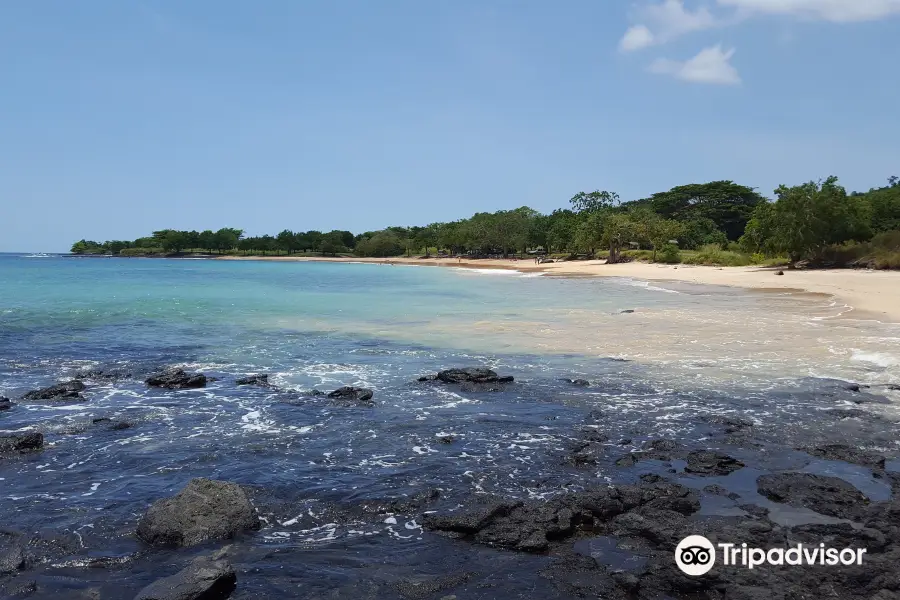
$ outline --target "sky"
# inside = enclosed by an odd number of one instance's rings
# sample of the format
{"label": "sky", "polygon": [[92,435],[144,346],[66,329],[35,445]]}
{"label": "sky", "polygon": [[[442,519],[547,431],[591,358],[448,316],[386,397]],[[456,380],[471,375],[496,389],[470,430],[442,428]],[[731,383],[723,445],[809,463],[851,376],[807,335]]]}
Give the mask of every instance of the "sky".
{"label": "sky", "polygon": [[564,206],[577,191],[610,190],[631,201],[682,184],[731,179],[772,197],[774,188],[837,175],[849,190],[867,190],[900,173],[900,0],[267,0],[259,2],[232,0],[38,0],[0,3],[0,251],[66,251],[76,239],[132,239],[162,228],[197,230],[237,227],[254,236],[283,230],[346,229],[356,232],[462,218],[477,212],[528,206],[545,212]]}

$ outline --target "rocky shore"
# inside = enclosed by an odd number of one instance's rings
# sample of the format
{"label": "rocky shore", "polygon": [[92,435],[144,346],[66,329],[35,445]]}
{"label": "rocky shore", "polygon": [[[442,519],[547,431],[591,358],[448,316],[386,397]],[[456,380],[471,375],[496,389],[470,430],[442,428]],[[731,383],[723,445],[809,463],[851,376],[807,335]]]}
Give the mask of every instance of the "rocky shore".
{"label": "rocky shore", "polygon": [[[551,463],[569,478],[564,486],[549,483],[539,497],[470,492],[447,482],[432,486],[425,477],[407,492],[363,497],[299,490],[288,498],[275,489],[213,477],[194,478],[168,496],[127,499],[131,520],[110,522],[88,533],[67,537],[0,526],[0,594],[5,598],[134,598],[142,600],[175,600],[268,597],[277,589],[282,597],[448,599],[530,597],[641,599],[740,600],[830,598],[890,600],[900,597],[900,582],[894,565],[900,557],[900,483],[884,441],[897,434],[897,425],[864,408],[881,400],[875,391],[844,385],[822,397],[822,417],[833,424],[851,420],[880,433],[866,439],[837,441],[832,434],[791,449],[777,446],[767,424],[735,413],[697,415],[697,438],[633,439],[614,435],[610,416],[601,409],[587,412]],[[718,563],[709,573],[695,578],[679,571],[673,558],[677,543],[689,535],[703,535],[711,541],[772,549],[804,544],[867,549],[862,565],[765,566],[755,569]],[[277,538],[279,526],[295,523],[309,531],[387,531],[369,551],[394,543],[415,544],[407,564],[389,575],[367,566],[366,575],[351,583],[314,583],[328,568],[315,562],[316,547],[331,561],[349,561],[366,548],[365,536],[353,543],[326,536],[318,546],[259,546],[254,540]],[[73,379],[22,394],[16,402],[0,399],[5,414],[20,410],[19,406],[90,403],[97,388],[111,381],[136,380],[176,400],[217,380],[202,373],[172,367],[147,373],[109,369],[79,373]],[[367,414],[380,410],[373,390],[351,385],[327,392],[287,390],[271,384],[267,374],[258,372],[219,383],[267,394],[288,407],[314,405]],[[460,367],[423,375],[408,384],[414,389],[473,394],[490,399],[529,385],[485,367]],[[0,464],[9,467],[53,451],[36,423],[34,430],[0,434]],[[77,431],[79,436],[126,435],[141,425],[109,417],[97,417]],[[314,561],[307,579],[282,578],[277,571],[288,561]],[[596,387],[594,382],[577,376],[566,383],[576,393]],[[436,442],[451,448],[460,443],[458,434],[442,432]],[[832,475],[804,469],[817,460],[832,465]],[[108,573],[110,584],[79,585],[99,572]],[[609,466],[605,479],[594,476],[598,465]],[[126,584],[133,572],[143,576]]]}

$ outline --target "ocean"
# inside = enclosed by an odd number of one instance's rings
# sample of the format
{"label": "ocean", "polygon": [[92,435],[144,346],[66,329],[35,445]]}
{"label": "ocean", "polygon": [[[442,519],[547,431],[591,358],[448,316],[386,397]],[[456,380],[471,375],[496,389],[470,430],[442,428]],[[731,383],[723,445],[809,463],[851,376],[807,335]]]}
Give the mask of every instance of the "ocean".
{"label": "ocean", "polygon": [[[0,414],[0,435],[39,430],[45,437],[45,451],[0,461],[2,527],[27,537],[33,557],[24,573],[0,583],[0,589],[34,580],[33,597],[127,597],[202,549],[150,550],[132,535],[137,521],[152,501],[173,494],[197,476],[246,485],[264,524],[259,532],[235,540],[230,551],[239,573],[236,597],[397,597],[397,582],[455,571],[473,573],[458,598],[553,597],[559,590],[534,573],[549,559],[475,546],[429,534],[417,510],[385,512],[382,506],[437,489],[446,506],[456,506],[476,494],[538,501],[597,484],[632,483],[647,472],[667,476],[682,463],[655,460],[622,466],[621,458],[655,439],[670,439],[689,447],[718,446],[748,465],[730,476],[681,479],[697,489],[715,482],[750,497],[756,475],[790,468],[845,477],[875,501],[889,498],[890,486],[855,464],[811,457],[797,450],[809,444],[853,440],[892,457],[897,449],[896,404],[900,377],[900,326],[854,319],[852,311],[828,297],[604,278],[558,278],[507,271],[358,264],[0,255],[0,393],[17,404]],[[448,367],[486,366],[516,380],[498,391],[470,390],[416,379]],[[22,394],[94,369],[117,370],[123,378],[86,380],[85,400],[66,403],[18,402]],[[142,377],[171,365],[215,377],[205,388],[188,390],[149,389]],[[373,389],[375,407],[335,406],[309,390],[331,391],[344,385]],[[604,450],[586,464],[571,463],[571,444],[585,426],[603,432]],[[718,420],[731,417],[753,422],[753,444],[719,437]],[[819,515],[757,498],[780,523],[818,522]],[[270,387],[237,386],[234,379],[254,373],[269,373]],[[729,514],[733,507],[719,497],[703,500],[706,514]],[[834,410],[859,411],[873,418],[836,418]],[[383,512],[361,510],[371,502]]]}

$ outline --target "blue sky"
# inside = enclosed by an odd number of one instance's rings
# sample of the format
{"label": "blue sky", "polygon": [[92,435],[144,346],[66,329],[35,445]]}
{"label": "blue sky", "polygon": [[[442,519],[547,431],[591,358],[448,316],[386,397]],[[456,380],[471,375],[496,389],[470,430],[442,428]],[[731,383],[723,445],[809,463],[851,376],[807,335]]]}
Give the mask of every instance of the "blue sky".
{"label": "blue sky", "polygon": [[900,0],[563,0],[307,0],[230,1],[42,0],[0,3],[0,251],[66,251],[74,239],[130,239],[160,228],[201,229],[234,226],[255,234],[291,229],[368,229],[455,219],[475,212],[528,205],[544,211],[563,206],[578,190],[609,189],[630,200],[682,184],[729,178],[769,194],[780,183],[792,184],[836,174],[849,189],[867,189],[900,172],[900,86],[896,66],[900,57]]}

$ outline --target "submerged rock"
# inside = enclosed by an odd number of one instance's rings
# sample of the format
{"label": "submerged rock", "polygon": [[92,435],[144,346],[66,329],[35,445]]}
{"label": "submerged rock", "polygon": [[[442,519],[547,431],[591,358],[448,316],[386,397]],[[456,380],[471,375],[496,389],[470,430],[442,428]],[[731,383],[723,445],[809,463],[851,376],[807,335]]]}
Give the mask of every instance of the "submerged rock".
{"label": "submerged rock", "polygon": [[[401,596],[409,600],[417,600],[434,597],[437,593],[461,585],[476,574],[469,572],[461,572],[438,576],[424,575],[403,578],[393,584],[393,586]],[[441,598],[456,598],[456,596],[444,596]]]}
{"label": "submerged rock", "polygon": [[331,399],[333,405],[349,407],[374,407],[376,403],[372,400],[374,393],[371,389],[361,388],[346,386],[337,389],[327,394],[327,398]]}
{"label": "submerged rock", "polygon": [[843,444],[828,444],[809,448],[799,448],[811,455],[829,460],[837,460],[860,465],[876,469],[885,469],[886,458],[876,452],[863,450],[858,448]]}
{"label": "submerged rock", "polygon": [[76,380],[87,379],[98,381],[100,380],[107,381],[114,381],[122,379],[128,379],[134,377],[132,370],[124,367],[113,367],[106,369],[93,369],[79,372],[74,376]]}
{"label": "submerged rock", "polygon": [[26,562],[23,547],[20,541],[20,537],[14,534],[0,531],[0,576],[15,573],[24,568]]}
{"label": "submerged rock", "polygon": [[710,424],[721,425],[725,427],[725,433],[729,434],[741,432],[747,429],[754,427],[754,422],[748,419],[733,416],[719,415],[711,415],[703,417],[703,421]]}
{"label": "submerged rock", "polygon": [[685,472],[704,476],[717,476],[726,475],[745,467],[743,463],[732,457],[714,451],[704,450],[690,452],[686,457],[687,465],[684,469]]}
{"label": "submerged rock", "polygon": [[460,389],[462,392],[473,393],[500,392],[505,390],[506,388],[504,384],[499,382],[474,382],[468,381],[461,384]]}
{"label": "submerged rock", "polygon": [[837,477],[824,476],[807,473],[792,472],[764,475],[757,479],[758,493],[775,502],[787,504],[791,506],[807,508],[825,515],[841,518],[855,518],[869,503],[869,499],[853,485]]}
{"label": "submerged rock", "polygon": [[173,497],[159,500],[153,503],[139,522],[137,532],[139,538],[150,544],[160,545],[189,546],[216,539],[230,539],[242,532],[259,529],[260,523],[257,513],[243,489],[237,484],[203,478],[191,479],[184,489]]}
{"label": "submerged rock", "polygon": [[4,435],[0,436],[0,456],[22,454],[43,449],[43,435],[39,433],[32,433],[9,435]]}
{"label": "submerged rock", "polygon": [[194,560],[185,568],[174,575],[157,580],[140,591],[134,600],[223,600],[229,597],[235,588],[237,579],[234,568],[225,560],[217,560],[210,557],[201,557]]}
{"label": "submerged rock", "polygon": [[586,387],[590,386],[590,381],[583,379],[570,379],[568,380],[573,386],[580,387]]}
{"label": "submerged rock", "polygon": [[172,368],[149,376],[145,381],[148,386],[165,388],[170,389],[177,389],[200,388],[205,387],[207,382],[207,377],[201,373],[189,373],[180,368]]}
{"label": "submerged rock", "polygon": [[269,375],[267,374],[256,374],[245,377],[239,378],[234,382],[238,385],[256,385],[265,387],[269,385],[268,379]]}
{"label": "submerged rock", "polygon": [[29,401],[58,401],[79,400],[84,399],[80,392],[85,389],[85,385],[79,380],[72,380],[70,381],[57,384],[41,389],[27,392],[22,398],[22,400]]}
{"label": "submerged rock", "polygon": [[713,484],[704,487],[702,491],[707,493],[713,495],[723,496],[733,500],[740,498],[739,494],[731,492],[722,486],[717,484]]}

